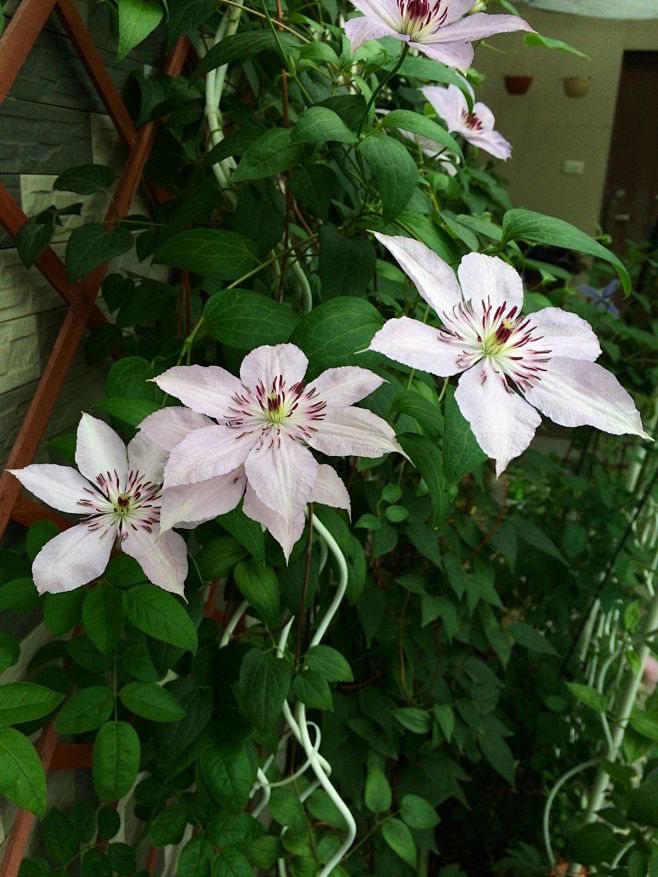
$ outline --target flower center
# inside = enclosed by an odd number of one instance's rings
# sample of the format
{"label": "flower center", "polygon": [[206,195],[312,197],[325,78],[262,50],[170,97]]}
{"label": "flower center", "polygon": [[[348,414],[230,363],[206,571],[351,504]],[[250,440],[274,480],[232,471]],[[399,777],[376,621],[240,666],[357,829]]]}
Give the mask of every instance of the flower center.
{"label": "flower center", "polygon": [[469,129],[476,132],[482,132],[484,129],[484,124],[475,113],[469,114],[467,110],[463,109],[461,113],[461,118],[464,125]]}
{"label": "flower center", "polygon": [[444,23],[448,13],[448,8],[444,6],[444,0],[397,0],[397,4],[400,15],[400,29],[402,33],[417,39],[421,39],[437,32]]}
{"label": "flower center", "polygon": [[95,480],[98,489],[84,488],[88,496],[78,502],[89,514],[84,520],[91,531],[98,531],[101,536],[112,530],[120,541],[127,537],[129,528],[136,531],[140,527],[150,532],[155,524],[159,523],[160,511],[161,485],[150,481],[136,470],[129,471],[123,483],[116,470],[98,474]]}

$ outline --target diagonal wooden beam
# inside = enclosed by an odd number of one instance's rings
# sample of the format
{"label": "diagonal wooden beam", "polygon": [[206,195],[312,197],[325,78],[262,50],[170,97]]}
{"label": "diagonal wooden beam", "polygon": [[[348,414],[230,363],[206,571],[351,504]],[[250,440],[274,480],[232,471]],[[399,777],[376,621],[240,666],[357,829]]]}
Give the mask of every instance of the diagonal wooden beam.
{"label": "diagonal wooden beam", "polygon": [[62,530],[69,528],[72,524],[58,513],[21,493],[18,497],[13,510],[12,519],[23,526],[28,527],[37,521],[46,519],[51,521]]}
{"label": "diagonal wooden beam", "polygon": [[22,0],[0,39],[0,105],[4,101],[24,63],[27,58],[55,4],[55,0]]}

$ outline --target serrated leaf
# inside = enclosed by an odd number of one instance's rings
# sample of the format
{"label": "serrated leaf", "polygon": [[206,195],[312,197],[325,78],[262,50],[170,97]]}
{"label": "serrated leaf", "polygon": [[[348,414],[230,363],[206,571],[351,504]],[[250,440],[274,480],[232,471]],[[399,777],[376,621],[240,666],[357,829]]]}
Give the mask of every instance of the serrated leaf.
{"label": "serrated leaf", "polygon": [[210,873],[210,867],[214,852],[210,843],[203,837],[193,837],[185,846],[181,852],[178,863],[178,871],[179,877],[209,877]]}
{"label": "serrated leaf", "polygon": [[197,635],[195,627],[188,613],[174,596],[151,584],[134,586],[124,594],[124,606],[127,617],[136,628],[158,640],[183,649],[194,652],[197,647]]}
{"label": "serrated leaf", "polygon": [[420,734],[424,734],[429,732],[431,725],[431,721],[429,713],[425,710],[413,707],[404,707],[393,710],[392,713],[400,724],[408,730],[414,733]]}
{"label": "serrated leaf", "polygon": [[104,802],[115,801],[127,794],[136,779],[140,760],[140,741],[135,729],[124,721],[112,721],[104,724],[98,732],[94,743],[92,775],[95,790],[100,800]]}
{"label": "serrated leaf", "polygon": [[17,806],[36,814],[40,818],[44,816],[46,807],[47,793],[45,773],[38,755],[32,743],[20,732],[11,728],[0,728],[0,792]]}
{"label": "serrated leaf", "polygon": [[254,872],[248,860],[243,853],[234,848],[227,848],[218,853],[213,860],[211,873],[213,877],[253,877]]}
{"label": "serrated leaf", "polygon": [[545,654],[557,655],[557,653],[551,644],[544,635],[529,625],[519,620],[508,625],[506,629],[517,643],[534,652]]}
{"label": "serrated leaf", "polygon": [[243,746],[238,744],[219,747],[210,742],[202,743],[199,753],[198,763],[202,776],[212,795],[219,805],[231,812],[240,812],[247,806],[255,773],[246,750]]}
{"label": "serrated leaf", "polygon": [[327,679],[315,670],[305,670],[294,678],[292,689],[295,697],[309,708],[327,711],[333,710],[333,700],[331,690]]}
{"label": "serrated leaf", "polygon": [[480,747],[486,759],[496,772],[500,774],[510,785],[514,785],[516,772],[516,762],[510,748],[506,742],[502,737],[487,733],[480,740]]}
{"label": "serrated leaf", "polygon": [[126,708],[137,715],[156,722],[168,722],[177,721],[184,717],[185,711],[168,689],[154,683],[135,681],[124,686],[119,693],[119,697]]}

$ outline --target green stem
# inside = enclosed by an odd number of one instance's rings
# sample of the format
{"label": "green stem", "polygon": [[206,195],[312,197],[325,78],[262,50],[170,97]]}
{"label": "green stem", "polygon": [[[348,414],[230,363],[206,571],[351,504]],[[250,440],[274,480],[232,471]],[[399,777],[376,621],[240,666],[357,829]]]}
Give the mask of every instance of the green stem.
{"label": "green stem", "polygon": [[357,136],[360,135],[364,125],[369,115],[371,109],[377,97],[388,82],[397,74],[408,54],[409,50],[409,44],[404,43],[399,59],[393,69],[386,75],[383,78],[373,91],[369,100],[364,114],[359,125]]}

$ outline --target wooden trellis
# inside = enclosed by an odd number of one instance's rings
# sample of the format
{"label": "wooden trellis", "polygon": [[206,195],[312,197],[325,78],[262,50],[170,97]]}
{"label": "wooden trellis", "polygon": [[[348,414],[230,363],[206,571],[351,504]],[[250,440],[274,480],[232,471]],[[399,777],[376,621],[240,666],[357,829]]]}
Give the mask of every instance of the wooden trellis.
{"label": "wooden trellis", "polygon": [[[4,101],[51,13],[57,15],[113,123],[118,135],[129,149],[129,154],[116,188],[113,201],[104,221],[110,226],[128,214],[154,142],[157,125],[151,121],[137,131],[73,0],[22,0],[0,40],[0,107]],[[24,467],[33,461],[66,378],[86,329],[102,325],[107,321],[95,302],[108,266],[106,262],[76,284],[67,282],[64,263],[50,246],[36,261],[36,268],[67,304],[67,312],[17,436],[7,463],[8,468]],[[4,471],[0,477],[0,537],[11,520],[27,526],[38,519],[48,518],[64,528],[69,524],[60,516],[20,493],[20,482]],[[0,877],[16,877],[25,854],[36,817],[26,811],[19,811],[7,840],[4,858],[0,870]],[[52,720],[44,729],[36,745],[45,770],[70,767],[70,747],[78,744],[59,745]],[[20,207],[4,186],[0,185],[0,223],[14,238],[27,218]],[[182,71],[189,49],[189,42],[183,37],[176,44],[165,61],[163,73],[174,76]],[[165,196],[156,190],[153,194],[159,200]]]}

